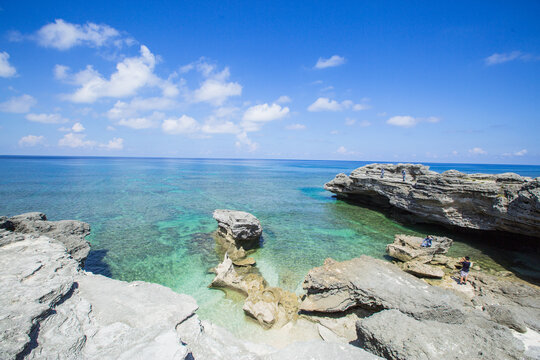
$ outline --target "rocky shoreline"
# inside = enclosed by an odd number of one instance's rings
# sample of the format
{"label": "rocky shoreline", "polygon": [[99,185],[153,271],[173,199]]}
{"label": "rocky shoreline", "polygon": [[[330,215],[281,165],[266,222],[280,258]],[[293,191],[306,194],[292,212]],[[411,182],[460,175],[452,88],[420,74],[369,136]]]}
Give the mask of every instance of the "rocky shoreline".
{"label": "rocky shoreline", "polygon": [[417,222],[432,223],[465,230],[506,232],[540,239],[540,178],[533,179],[512,173],[494,175],[484,174],[466,174],[452,169],[441,173],[430,171],[428,166],[417,164],[380,164],[376,163],[364,166],[355,170],[348,176],[342,173],[337,175],[334,179],[325,184],[324,188],[342,198],[392,211],[398,216]]}
{"label": "rocky shoreline", "polygon": [[[131,359],[135,358],[184,359],[443,359],[473,358],[506,359],[537,359],[540,355],[540,289],[532,285],[475,271],[468,286],[457,286],[452,277],[458,267],[457,260],[445,255],[453,241],[444,237],[433,237],[433,245],[427,249],[420,246],[422,239],[397,234],[394,243],[388,245],[386,252],[395,259],[394,263],[365,256],[341,262],[327,259],[323,265],[308,272],[303,285],[305,292],[301,297],[278,288],[269,287],[249,256],[258,246],[263,229],[258,219],[247,213],[229,210],[215,210],[214,217],[218,224],[215,240],[223,250],[223,261],[214,269],[216,276],[211,287],[234,289],[245,296],[244,311],[264,327],[288,337],[306,331],[315,335],[308,341],[292,342],[281,348],[246,341],[235,337],[226,330],[198,318],[196,301],[190,296],[176,293],[160,285],[141,282],[125,282],[86,272],[82,268],[90,248],[84,237],[90,233],[90,225],[77,221],[48,221],[43,213],[28,213],[9,218],[0,216],[0,287],[5,290],[0,296],[0,359]],[[422,278],[441,278],[437,287]]]}

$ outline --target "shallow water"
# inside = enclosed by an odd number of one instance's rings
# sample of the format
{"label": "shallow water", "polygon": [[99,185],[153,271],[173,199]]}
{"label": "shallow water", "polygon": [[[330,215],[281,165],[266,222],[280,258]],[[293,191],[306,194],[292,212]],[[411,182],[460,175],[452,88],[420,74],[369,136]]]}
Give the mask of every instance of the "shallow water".
{"label": "shallow water", "polygon": [[[303,278],[312,267],[320,266],[327,257],[344,261],[364,254],[384,259],[386,245],[392,241],[396,232],[422,236],[428,233],[449,234],[443,229],[432,227],[410,227],[402,225],[375,211],[337,200],[321,186],[340,172],[349,173],[366,162],[269,160],[158,159],[0,157],[0,215],[13,215],[30,211],[44,211],[50,220],[76,219],[91,223],[93,233],[88,237],[93,249],[86,265],[87,270],[128,281],[140,280],[158,283],[195,297],[200,305],[199,315],[246,337],[252,337],[263,331],[243,314],[241,297],[206,288],[214,276],[207,271],[220,261],[211,234],[217,226],[211,215],[215,208],[228,208],[251,212],[260,219],[264,230],[262,247],[253,255],[261,272],[270,284],[300,293]],[[483,268],[502,270],[509,265],[493,255],[498,250],[482,245],[469,243],[471,239],[460,235],[450,234],[457,241],[451,251],[452,257],[468,254]],[[432,164],[432,170],[442,171],[453,168],[466,172],[494,173],[512,171],[527,176],[540,176],[540,166]]]}

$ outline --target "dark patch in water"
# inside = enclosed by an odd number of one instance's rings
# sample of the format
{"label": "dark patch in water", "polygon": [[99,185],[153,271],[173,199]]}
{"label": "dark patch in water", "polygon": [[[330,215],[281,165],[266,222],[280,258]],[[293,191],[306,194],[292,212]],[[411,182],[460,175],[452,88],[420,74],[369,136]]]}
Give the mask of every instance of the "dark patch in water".
{"label": "dark patch in water", "polygon": [[103,260],[107,254],[108,250],[104,249],[99,250],[91,250],[85,262],[84,270],[91,272],[95,274],[99,274],[108,277],[112,277],[112,274],[109,265]]}

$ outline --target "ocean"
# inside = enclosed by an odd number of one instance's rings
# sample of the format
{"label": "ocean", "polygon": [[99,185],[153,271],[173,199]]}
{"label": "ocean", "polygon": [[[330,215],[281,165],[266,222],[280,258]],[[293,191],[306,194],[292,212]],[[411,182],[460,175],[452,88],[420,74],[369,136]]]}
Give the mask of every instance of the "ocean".
{"label": "ocean", "polygon": [[[421,236],[429,233],[453,236],[456,241],[449,255],[456,256],[468,254],[482,267],[502,271],[517,263],[497,257],[497,250],[463,235],[450,234],[439,227],[405,226],[381,213],[337,200],[322,187],[338,173],[348,173],[369,162],[346,161],[133,158],[17,157],[0,156],[0,215],[12,215],[33,211],[45,212],[50,220],[75,219],[88,222],[93,230],[89,238],[92,250],[86,264],[86,270],[127,281],[141,280],[160,284],[195,297],[200,307],[198,315],[241,335],[263,331],[243,314],[241,298],[230,293],[207,288],[214,276],[209,270],[220,262],[216,245],[210,234],[217,228],[212,215],[213,210],[223,208],[247,211],[258,217],[263,227],[263,244],[253,255],[262,274],[270,284],[301,293],[303,280],[309,269],[321,265],[328,256],[340,261],[366,254],[385,259],[385,248],[397,232]],[[467,173],[491,173],[512,172],[531,177],[540,176],[540,166],[463,164],[426,164],[439,173],[452,168]]]}

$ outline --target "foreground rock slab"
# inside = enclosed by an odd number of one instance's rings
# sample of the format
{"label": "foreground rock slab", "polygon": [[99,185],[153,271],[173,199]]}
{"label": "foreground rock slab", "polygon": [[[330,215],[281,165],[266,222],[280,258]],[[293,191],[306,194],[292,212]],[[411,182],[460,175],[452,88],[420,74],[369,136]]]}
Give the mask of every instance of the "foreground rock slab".
{"label": "foreground rock slab", "polygon": [[[484,174],[465,174],[455,170],[450,170],[439,174],[420,164],[370,164],[355,170],[348,176],[340,173],[332,180],[325,184],[325,189],[343,197],[384,208],[394,208],[415,216],[418,221],[436,223],[468,229],[481,230],[496,230],[536,237],[540,237],[540,178],[533,179],[512,173],[494,175]],[[407,174],[404,182],[402,179],[402,170]],[[384,177],[380,176],[384,168]]]}

